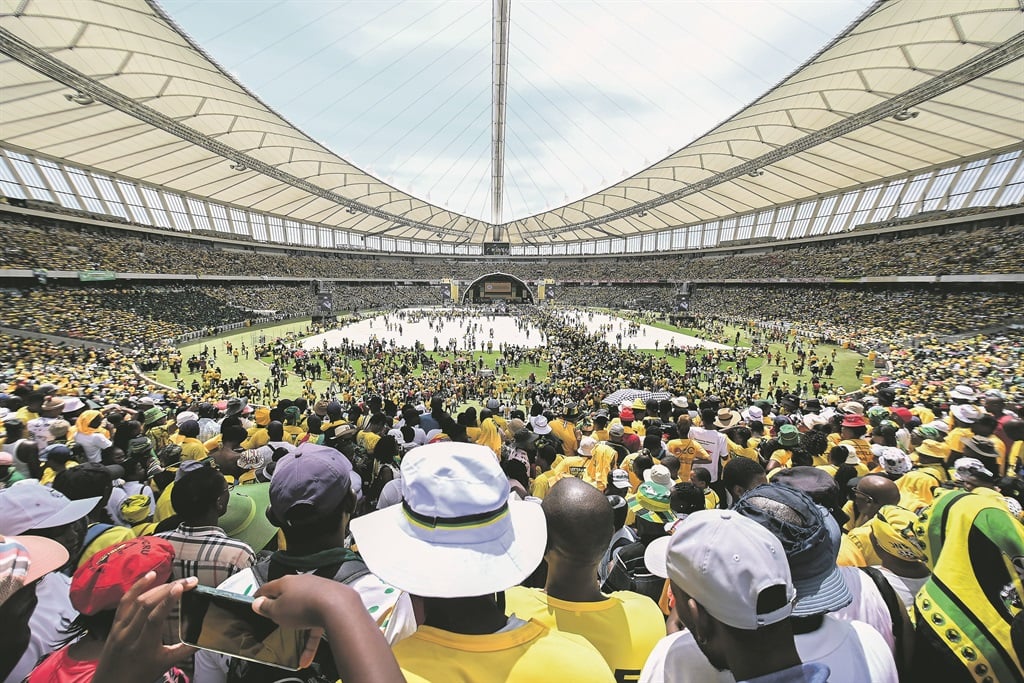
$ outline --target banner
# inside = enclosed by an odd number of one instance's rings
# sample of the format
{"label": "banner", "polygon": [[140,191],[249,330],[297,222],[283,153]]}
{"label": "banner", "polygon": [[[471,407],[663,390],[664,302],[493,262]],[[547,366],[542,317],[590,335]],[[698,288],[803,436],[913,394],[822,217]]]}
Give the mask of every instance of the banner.
{"label": "banner", "polygon": [[85,271],[80,271],[78,275],[80,281],[85,282],[112,281],[116,279],[116,273],[112,271],[102,270],[89,270]]}

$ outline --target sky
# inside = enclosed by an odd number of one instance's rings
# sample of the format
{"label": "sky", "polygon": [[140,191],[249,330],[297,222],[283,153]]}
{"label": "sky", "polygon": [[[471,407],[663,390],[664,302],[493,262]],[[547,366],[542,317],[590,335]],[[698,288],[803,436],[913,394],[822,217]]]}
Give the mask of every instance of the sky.
{"label": "sky", "polygon": [[[836,36],[869,5],[868,0],[651,0],[511,0],[503,222],[553,209],[601,190],[664,158],[730,117],[792,72]],[[465,215],[491,222],[491,1],[470,0],[160,0],[167,13],[229,73],[305,133],[365,171],[414,196]]]}

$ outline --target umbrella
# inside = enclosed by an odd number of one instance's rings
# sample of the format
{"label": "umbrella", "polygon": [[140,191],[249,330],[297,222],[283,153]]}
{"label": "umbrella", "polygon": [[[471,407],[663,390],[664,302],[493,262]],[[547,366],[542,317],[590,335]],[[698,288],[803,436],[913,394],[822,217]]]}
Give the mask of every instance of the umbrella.
{"label": "umbrella", "polygon": [[634,389],[620,389],[606,396],[601,402],[608,405],[617,405],[626,402],[631,402],[639,398],[646,402],[650,400],[670,400],[673,396],[667,392],[661,391],[656,392]]}

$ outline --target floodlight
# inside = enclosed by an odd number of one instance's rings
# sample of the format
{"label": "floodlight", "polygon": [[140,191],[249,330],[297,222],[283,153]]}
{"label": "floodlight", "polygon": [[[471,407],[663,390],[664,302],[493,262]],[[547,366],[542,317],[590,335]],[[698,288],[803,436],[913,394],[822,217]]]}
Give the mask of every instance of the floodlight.
{"label": "floodlight", "polygon": [[919,113],[920,112],[904,109],[893,115],[893,119],[902,122],[918,117]]}
{"label": "floodlight", "polygon": [[95,101],[92,97],[77,90],[75,93],[68,93],[63,96],[67,101],[82,105],[88,105],[94,103]]}

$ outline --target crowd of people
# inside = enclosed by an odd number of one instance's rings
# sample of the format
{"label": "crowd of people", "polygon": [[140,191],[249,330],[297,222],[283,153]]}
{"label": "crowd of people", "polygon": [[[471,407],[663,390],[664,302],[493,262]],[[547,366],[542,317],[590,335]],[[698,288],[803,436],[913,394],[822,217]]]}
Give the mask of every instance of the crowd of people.
{"label": "crowd of people", "polygon": [[[660,257],[626,263],[520,264],[521,276],[618,281],[611,287],[559,287],[555,305],[513,307],[521,334],[541,334],[542,347],[496,341],[486,364],[456,340],[352,341],[306,349],[295,334],[238,347],[218,338],[184,358],[172,340],[269,313],[289,318],[310,312],[309,286],[279,284],[39,287],[8,292],[4,326],[53,335],[45,340],[0,333],[0,617],[5,625],[0,678],[11,683],[51,681],[332,681],[751,681],[1023,681],[1024,332],[978,330],[1010,321],[1024,309],[1021,294],[1009,290],[935,291],[773,285],[695,287],[686,323],[726,348],[706,350],[673,345],[656,354],[634,348],[631,333],[675,306],[676,287],[642,280],[765,278],[860,275],[1021,272],[1020,230],[979,229],[716,258]],[[452,307],[410,313],[402,307],[440,304],[440,288],[380,284],[423,269],[409,260],[282,254],[277,258],[211,249],[200,260],[173,237],[94,231],[30,219],[38,239],[7,239],[2,267],[343,277],[371,284],[330,284],[334,312],[379,310],[387,330],[424,318],[461,324],[477,348],[485,309]],[[578,305],[641,309],[615,344]],[[856,386],[837,385],[833,342],[864,351]],[[265,361],[265,376],[245,376],[227,364],[235,352]],[[444,262],[459,279],[490,272],[492,265]],[[236,594],[239,604],[213,602],[195,611],[209,588]],[[150,378],[156,370],[173,370],[176,386],[160,386]],[[59,337],[107,342],[112,348],[58,342]],[[255,632],[237,610],[267,618]],[[292,673],[268,666],[290,652]],[[329,329],[330,321],[308,324],[303,337]],[[628,399],[607,398],[623,388],[636,389]],[[797,383],[776,379],[788,366]],[[26,228],[5,219],[0,232]]]}
{"label": "crowd of people", "polygon": [[[66,385],[22,381],[0,398],[4,439],[0,459],[0,610],[8,636],[0,654],[0,676],[6,681],[280,681],[523,681],[936,681],[1020,680],[1023,579],[1016,569],[1024,559],[1024,425],[1020,396],[1008,393],[1002,374],[950,374],[956,384],[928,396],[896,380],[862,387],[842,396],[767,395],[742,402],[679,385],[666,397],[587,401],[594,380],[568,351],[577,347],[592,366],[615,364],[626,382],[655,380],[666,369],[605,349],[549,312],[538,320],[554,353],[549,383],[562,393],[537,391],[525,408],[491,397],[463,410],[442,390],[394,399],[369,380],[330,400],[283,398],[261,406],[236,396],[217,402],[133,391],[116,401],[96,402]],[[968,351],[998,356],[995,342]],[[243,611],[268,619],[256,627]]]}
{"label": "crowd of people", "polygon": [[754,320],[781,328],[793,327],[826,341],[868,347],[873,341],[884,340],[894,346],[913,346],[917,340],[949,337],[958,334],[1005,324],[1018,318],[1024,310],[1024,294],[1019,291],[963,291],[806,287],[797,287],[776,285],[753,288],[733,287],[698,287],[690,298],[689,313],[700,318],[712,317],[737,322]]}
{"label": "crowd of people", "polygon": [[0,218],[0,234],[6,246],[0,252],[0,268],[63,270],[106,270],[121,273],[165,273],[371,280],[457,279],[472,280],[498,270],[531,281],[549,278],[573,282],[625,282],[746,279],[773,280],[780,278],[813,279],[856,278],[867,276],[1019,274],[1024,258],[1024,226],[946,227],[921,233],[860,235],[855,231],[823,242],[801,245],[777,244],[768,252],[709,255],[694,253],[670,256],[639,254],[634,258],[594,258],[490,261],[368,254],[363,256],[278,250],[245,252],[245,242],[224,250],[214,243],[203,244],[169,233],[145,233],[88,227],[64,220],[3,214]]}
{"label": "crowd of people", "polygon": [[[802,335],[824,342],[866,349],[883,339],[888,346],[917,346],[924,340],[944,338],[1011,322],[1024,310],[1024,295],[1010,291],[952,291],[774,285],[753,287],[703,285],[692,290],[686,315],[695,320],[721,320],[740,325],[753,320],[763,325],[798,329]],[[127,347],[161,345],[197,332],[211,334],[224,326],[269,316],[283,319],[308,315],[316,309],[316,299],[307,286],[275,284],[240,284],[230,285],[146,286],[138,284],[116,288],[47,286],[7,291],[4,326]],[[565,287],[554,302],[563,307],[601,307],[616,310],[668,311],[677,303],[677,290],[669,285],[621,285],[613,287]],[[332,315],[442,304],[441,292],[429,287],[329,284],[324,287],[333,296]]]}
{"label": "crowd of people", "polygon": [[[307,285],[201,285],[176,286],[135,284],[116,288],[82,286],[70,287],[53,285],[7,290],[4,302],[4,327],[126,347],[154,347],[197,332],[209,335],[227,326],[268,316],[281,319],[307,316],[317,311],[315,298]],[[333,295],[331,314],[407,306],[441,304],[441,294],[428,288],[408,286],[352,286],[332,282],[324,288]]]}

